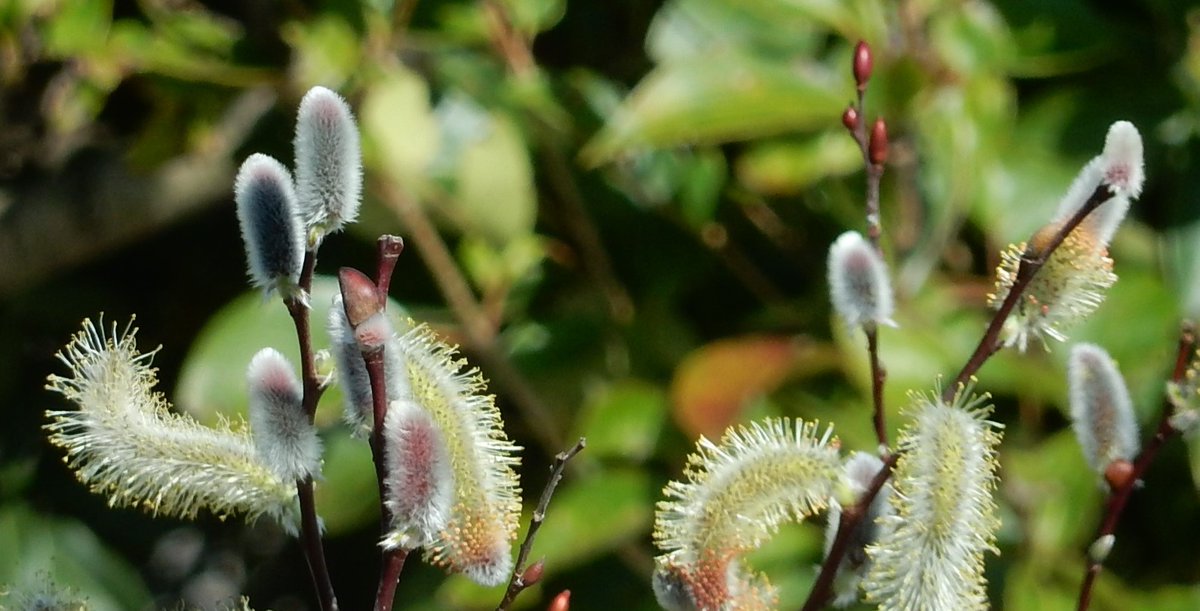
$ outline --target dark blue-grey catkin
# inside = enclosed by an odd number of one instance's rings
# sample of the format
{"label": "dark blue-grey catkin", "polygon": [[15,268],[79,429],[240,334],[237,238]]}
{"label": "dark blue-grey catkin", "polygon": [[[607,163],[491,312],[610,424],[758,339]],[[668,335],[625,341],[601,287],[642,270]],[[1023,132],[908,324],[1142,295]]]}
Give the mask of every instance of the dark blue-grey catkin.
{"label": "dark blue-grey catkin", "polygon": [[291,177],[286,168],[276,160],[264,154],[252,154],[242,165],[235,182],[235,197],[240,228],[246,249],[248,273],[253,285],[268,290],[279,290],[286,295],[298,282],[304,255],[303,231],[296,213],[296,199]]}

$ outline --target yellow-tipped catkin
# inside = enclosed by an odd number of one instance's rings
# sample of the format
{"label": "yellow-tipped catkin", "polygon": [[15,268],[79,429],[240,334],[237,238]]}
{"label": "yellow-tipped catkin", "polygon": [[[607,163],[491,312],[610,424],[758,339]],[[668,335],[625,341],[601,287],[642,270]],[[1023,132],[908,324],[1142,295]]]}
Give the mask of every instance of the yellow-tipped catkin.
{"label": "yellow-tipped catkin", "polygon": [[77,404],[78,410],[48,410],[51,422],[45,425],[51,443],[66,450],[65,462],[92,491],[106,496],[110,506],[135,506],[151,513],[190,519],[205,509],[221,517],[240,515],[251,521],[266,514],[287,527],[294,528],[295,482],[283,480],[258,459],[250,435],[243,425],[226,423],[219,428],[207,428],[185,415],[173,413],[164,397],[153,390],[157,380],[150,363],[153,353],[141,354],[136,350],[135,331],[128,327],[118,335],[114,326],[108,334],[86,319],[81,330],[58,355],[70,370],[70,377],[49,376],[47,387]]}
{"label": "yellow-tipped catkin", "polygon": [[665,501],[659,501],[654,534],[655,543],[665,553],[657,558],[654,585],[659,603],[670,609],[748,609],[771,608],[775,595],[764,578],[748,574],[741,565],[740,556],[760,545],[786,521],[799,521],[824,508],[842,468],[830,427],[821,432],[817,423],[771,418],[764,422],[729,429],[718,445],[701,436],[695,453],[689,456],[684,481],[672,481],[664,488]]}
{"label": "yellow-tipped catkin", "polygon": [[[1031,340],[1036,339],[1048,348],[1046,337],[1065,342],[1067,338],[1065,331],[1095,311],[1103,301],[1107,291],[1117,280],[1112,261],[1103,245],[1083,225],[1070,233],[1048,259],[1035,277],[1030,281],[1005,325],[1005,345],[1017,347],[1023,353]],[[1001,253],[1001,261],[996,271],[995,292],[989,295],[989,305],[997,309],[1007,297],[1017,277],[1022,257],[1027,254],[1037,256],[1044,243],[1058,230],[1058,225],[1048,225],[1029,242],[1011,245]]]}
{"label": "yellow-tipped catkin", "polygon": [[996,485],[996,449],[1000,440],[999,425],[986,420],[991,410],[986,396],[973,396],[970,386],[961,387],[949,404],[941,400],[939,394],[913,395],[913,403],[906,412],[912,420],[902,430],[899,441],[900,457],[893,476],[891,502],[894,514],[879,518],[876,543],[866,548],[872,564],[862,585],[868,600],[877,603],[882,611],[907,611],[921,609],[987,610],[986,581],[983,576],[985,551],[996,551],[994,540],[999,523],[993,496]]}
{"label": "yellow-tipped catkin", "polygon": [[465,359],[458,358],[455,348],[444,343],[426,325],[418,325],[387,346],[398,346],[402,358],[412,402],[427,412],[440,434],[444,456],[430,464],[448,463],[454,480],[446,524],[425,548],[432,563],[462,574],[483,585],[498,585],[506,580],[512,568],[511,545],[516,536],[521,507],[519,483],[514,469],[519,463],[518,448],[509,440],[503,429],[503,422],[492,395],[486,394],[486,384],[478,369],[468,368]]}

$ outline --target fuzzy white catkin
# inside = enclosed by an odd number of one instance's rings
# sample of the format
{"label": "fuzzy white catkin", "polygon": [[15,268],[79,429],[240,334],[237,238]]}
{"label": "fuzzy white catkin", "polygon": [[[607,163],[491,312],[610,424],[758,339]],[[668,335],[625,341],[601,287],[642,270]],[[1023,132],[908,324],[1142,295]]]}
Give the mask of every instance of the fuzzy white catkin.
{"label": "fuzzy white catkin", "polygon": [[[345,397],[344,418],[356,436],[365,436],[373,429],[373,402],[370,383],[360,346],[345,314],[341,295],[335,295],[330,311],[327,326],[331,342],[332,353],[335,359],[338,381]],[[388,402],[409,398],[413,395],[408,384],[408,375],[404,359],[397,338],[393,336],[385,344],[383,353]]]}
{"label": "fuzzy white catkin", "polygon": [[834,309],[849,327],[873,324],[895,325],[891,318],[894,310],[894,301],[886,266],[876,250],[856,231],[847,231],[837,238],[830,248],[828,258],[828,280]]}
{"label": "fuzzy white catkin", "polygon": [[320,474],[321,444],[314,427],[309,421],[302,407],[303,388],[291,365],[283,355],[271,348],[264,348],[253,357],[247,371],[249,391],[249,417],[253,441],[259,458],[282,479],[299,480]]}
{"label": "fuzzy white catkin", "polygon": [[317,86],[311,89],[303,98],[299,108],[294,141],[297,194],[302,218],[306,226],[321,235],[338,231],[344,224],[355,221],[360,203],[362,186],[362,165],[358,130],[351,109],[338,94],[326,88]]}
{"label": "fuzzy white catkin", "polygon": [[[848,549],[839,566],[835,586],[835,597],[832,604],[836,607],[845,607],[859,600],[859,585],[870,566],[865,547],[875,542],[877,529],[876,522],[881,516],[889,516],[892,512],[889,500],[891,493],[891,483],[885,483],[875,497],[852,534]],[[877,456],[864,452],[855,452],[843,463],[842,484],[852,494],[855,501],[865,493],[874,478],[885,465]],[[824,552],[827,557],[840,526],[842,507],[835,494],[828,513],[824,547]]]}
{"label": "fuzzy white catkin", "polygon": [[238,218],[247,256],[248,273],[254,286],[269,290],[277,289],[286,294],[298,282],[304,255],[303,234],[296,212],[296,200],[291,177],[286,168],[276,160],[264,154],[253,154],[242,164],[235,182],[235,196]]}
{"label": "fuzzy white catkin", "polygon": [[1071,417],[1074,431],[1090,467],[1097,473],[1103,475],[1109,464],[1116,460],[1132,460],[1139,451],[1138,429],[1129,392],[1116,365],[1104,349],[1092,344],[1081,343],[1074,346],[1068,361],[1068,379]]}
{"label": "fuzzy white catkin", "polygon": [[115,327],[107,332],[87,319],[78,335],[57,356],[70,368],[70,376],[50,375],[47,387],[75,403],[78,409],[47,411],[51,421],[46,426],[51,443],[66,450],[68,465],[82,482],[107,498],[110,506],[131,506],[159,515],[193,519],[203,510],[219,516],[240,515],[251,521],[266,514],[291,532],[295,532],[295,482],[280,478],[258,458],[251,436],[241,423],[223,423],[214,428],[203,426],[187,415],[173,412],[163,396],[154,390],[157,380],[150,363],[151,355],[137,352],[134,329],[118,333]]}
{"label": "fuzzy white catkin", "polygon": [[1089,161],[1080,172],[1059,204],[1056,221],[1065,221],[1081,208],[1098,187],[1105,184],[1113,195],[1086,217],[1082,224],[1103,246],[1108,244],[1126,215],[1132,200],[1139,198],[1145,178],[1143,163],[1143,144],[1138,130],[1129,121],[1117,121],[1110,126],[1102,153]]}
{"label": "fuzzy white catkin", "polygon": [[444,438],[429,414],[411,401],[401,400],[390,403],[384,425],[384,450],[387,467],[387,476],[384,482],[384,502],[393,515],[389,531],[382,544],[388,548],[412,549],[432,542],[449,521],[453,497],[454,477]]}

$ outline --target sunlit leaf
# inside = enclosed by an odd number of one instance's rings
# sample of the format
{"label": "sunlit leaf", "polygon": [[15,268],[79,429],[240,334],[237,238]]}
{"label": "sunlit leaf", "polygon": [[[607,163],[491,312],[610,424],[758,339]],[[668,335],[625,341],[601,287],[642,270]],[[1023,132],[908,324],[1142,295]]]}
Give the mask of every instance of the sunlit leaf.
{"label": "sunlit leaf", "polygon": [[803,70],[791,64],[765,62],[732,54],[659,66],[646,76],[581,154],[588,164],[598,165],[637,148],[654,148],[735,141],[827,125],[841,113],[847,89],[841,81]]}

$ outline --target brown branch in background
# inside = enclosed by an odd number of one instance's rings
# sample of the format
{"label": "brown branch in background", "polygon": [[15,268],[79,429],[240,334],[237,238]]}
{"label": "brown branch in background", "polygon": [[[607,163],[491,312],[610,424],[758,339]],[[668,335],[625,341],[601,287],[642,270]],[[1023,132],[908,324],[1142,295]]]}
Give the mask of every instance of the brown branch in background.
{"label": "brown branch in background", "polygon": [[952,382],[945,387],[942,397],[944,401],[950,401],[959,385],[966,383],[1003,344],[999,338],[1004,324],[1036,273],[1040,270],[1070,233],[1093,211],[1100,205],[1112,197],[1109,185],[1101,183],[1088,199],[1072,217],[1056,231],[1044,248],[1037,252],[1032,245],[1035,241],[1029,240],[1031,245],[1022,256],[1015,279],[1006,297],[997,310],[974,352]]}
{"label": "brown branch in background", "polygon": [[[1134,489],[1138,487],[1143,476],[1166,441],[1181,432],[1172,426],[1173,405],[1170,400],[1165,400],[1157,429],[1150,441],[1134,462],[1132,470],[1111,492],[1105,507],[1104,517],[1094,540],[1113,535],[1126,505]],[[1189,364],[1196,349],[1197,340],[1193,326],[1185,322],[1178,341],[1175,363],[1171,380],[1174,384],[1183,381]],[[1090,552],[1078,600],[1077,611],[1086,611],[1089,607],[1094,583],[1102,569],[1106,553],[1093,558]]]}
{"label": "brown branch in background", "polygon": [[485,312],[478,302],[440,235],[418,202],[404,192],[391,179],[382,178],[374,183],[378,195],[383,203],[397,214],[408,230],[415,246],[450,308],[460,323],[471,350],[479,356],[482,366],[497,383],[501,385],[542,447],[550,449],[561,447],[562,437],[554,413],[545,405],[529,383],[495,343],[495,330],[490,326]]}
{"label": "brown branch in background", "polygon": [[851,536],[861,521],[867,514],[870,506],[890,476],[899,457],[899,453],[892,453],[885,457],[883,466],[873,479],[868,488],[854,506],[843,510],[836,535],[812,589],[801,611],[814,611],[824,608],[831,598],[833,584],[842,559],[848,551]]}
{"label": "brown branch in background", "polygon": [[122,150],[108,150],[88,158],[88,162],[64,167],[28,186],[0,187],[0,262],[0,298],[10,296],[56,271],[86,262],[109,250],[141,238],[201,210],[229,201],[229,188],[236,171],[231,155],[253,131],[253,127],[274,105],[276,97],[270,87],[256,87],[236,97],[203,142],[192,151],[165,162],[151,171],[140,171],[131,166]]}
{"label": "brown branch in background", "polygon": [[538,504],[533,513],[528,531],[520,547],[511,578],[503,598],[495,611],[506,611],[516,598],[523,590],[539,581],[542,575],[543,565],[541,560],[528,567],[526,565],[537,533],[544,519],[551,499],[562,477],[568,462],[586,447],[586,439],[581,437],[572,448],[557,454],[551,467],[551,475],[544,488]]}
{"label": "brown branch in background", "polygon": [[[311,333],[308,302],[313,280],[316,255],[316,248],[308,248],[305,254],[299,279],[299,294],[286,300],[285,304],[295,326],[299,347],[303,389],[302,407],[311,425],[313,421],[317,405],[324,390],[316,370]],[[327,611],[336,611],[338,607],[325,556],[315,502],[313,478],[309,476],[297,482],[297,492],[301,515],[301,537],[304,553],[322,610]]]}

